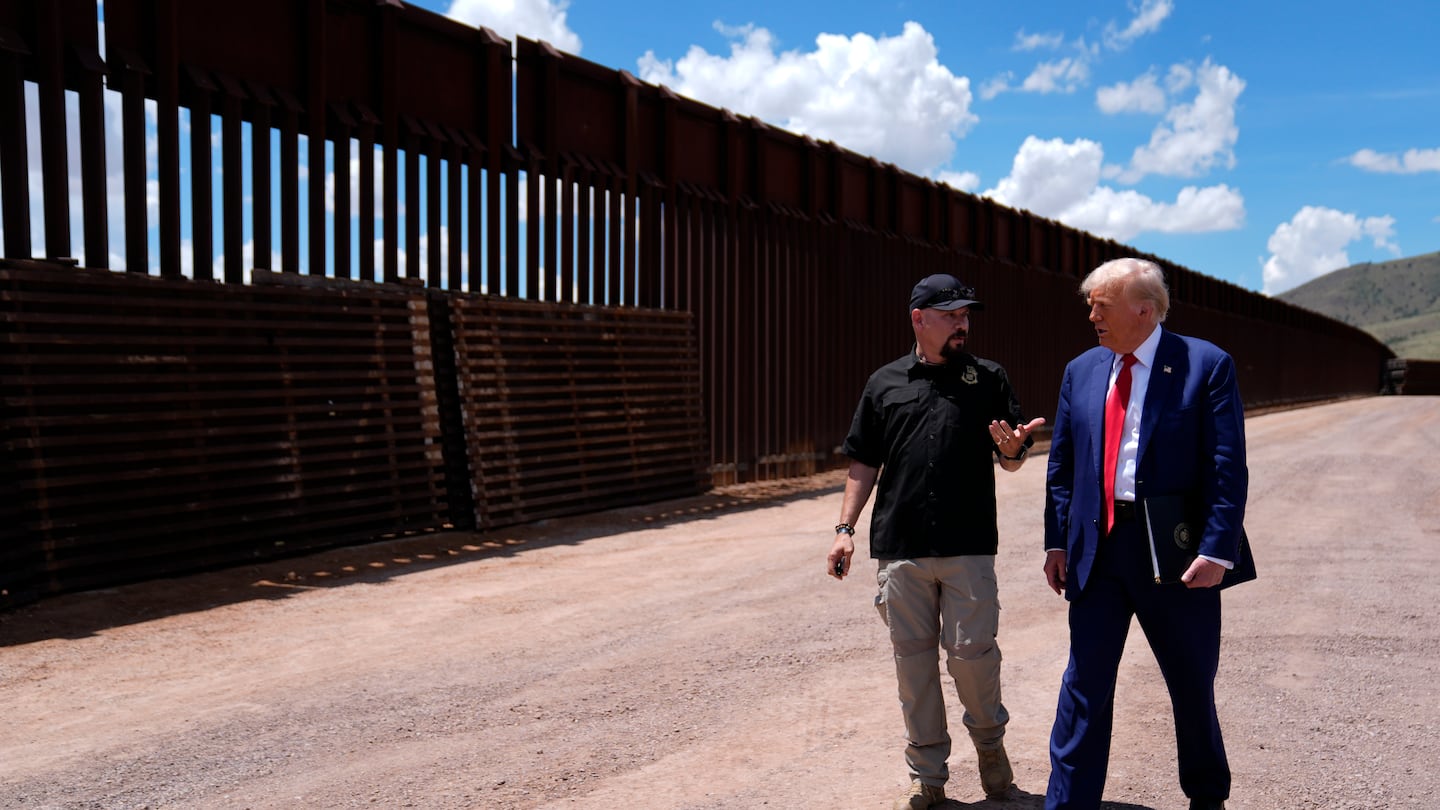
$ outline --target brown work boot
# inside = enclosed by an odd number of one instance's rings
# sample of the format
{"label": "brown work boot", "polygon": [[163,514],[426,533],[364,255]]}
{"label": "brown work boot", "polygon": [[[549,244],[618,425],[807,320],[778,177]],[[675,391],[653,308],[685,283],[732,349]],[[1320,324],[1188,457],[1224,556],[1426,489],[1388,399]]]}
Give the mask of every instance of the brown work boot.
{"label": "brown work boot", "polygon": [[978,766],[983,789],[989,799],[1000,799],[1006,797],[1013,784],[1013,771],[1002,743],[998,747],[991,749],[977,749]]}
{"label": "brown work boot", "polygon": [[908,790],[894,801],[893,810],[926,810],[934,805],[944,801],[946,797],[942,786],[931,785],[923,783],[918,780],[913,780]]}

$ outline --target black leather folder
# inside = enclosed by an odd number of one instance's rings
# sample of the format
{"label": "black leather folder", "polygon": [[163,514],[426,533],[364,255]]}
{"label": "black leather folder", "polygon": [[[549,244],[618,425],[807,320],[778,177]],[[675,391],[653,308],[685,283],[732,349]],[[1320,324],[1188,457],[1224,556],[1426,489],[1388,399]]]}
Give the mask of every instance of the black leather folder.
{"label": "black leather folder", "polygon": [[[1157,584],[1177,583],[1197,556],[1197,548],[1203,534],[1204,522],[1199,516],[1199,512],[1182,496],[1157,496],[1143,499],[1143,511],[1154,577]],[[1248,537],[1242,529],[1238,558],[1234,561],[1234,567],[1227,571],[1219,586],[1225,588],[1255,579],[1257,575]]]}

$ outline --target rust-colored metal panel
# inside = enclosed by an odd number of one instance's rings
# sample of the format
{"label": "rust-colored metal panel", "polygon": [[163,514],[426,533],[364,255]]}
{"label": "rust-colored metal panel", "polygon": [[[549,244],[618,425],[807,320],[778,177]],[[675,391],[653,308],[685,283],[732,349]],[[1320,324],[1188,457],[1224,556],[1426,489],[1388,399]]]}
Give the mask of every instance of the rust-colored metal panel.
{"label": "rust-colored metal panel", "polygon": [[720,116],[716,110],[685,99],[675,101],[674,127],[670,135],[670,147],[674,152],[674,169],[677,182],[717,190],[724,188],[723,131],[719,125]]}
{"label": "rust-colored metal panel", "polygon": [[[395,38],[393,45],[394,83],[402,91],[393,102],[401,107],[399,112],[443,126],[484,136],[488,134],[492,115],[500,114],[488,105],[492,95],[500,86],[491,83],[490,69],[501,66],[508,72],[510,66],[490,63],[487,48],[495,47],[498,37],[480,38],[475,29],[453,20],[406,5],[395,14]],[[346,69],[358,69],[368,57],[364,50],[347,53]]]}
{"label": "rust-colored metal panel", "polygon": [[808,191],[806,177],[809,159],[815,148],[814,143],[791,133],[768,127],[755,129],[755,143],[757,154],[756,186],[758,199],[800,211],[806,204]]}
{"label": "rust-colored metal panel", "polygon": [[15,574],[43,592],[79,589],[367,540],[396,531],[436,529],[445,515],[439,427],[425,299],[420,290],[347,287],[310,288],[264,285],[244,288],[95,271],[3,264],[0,276],[0,427],[20,506],[23,543],[38,549],[37,568]]}
{"label": "rust-colored metal panel", "polygon": [[1033,268],[1055,271],[1058,267],[1058,223],[1034,215],[1026,211],[1024,217],[1028,232],[1022,239],[1022,245],[1029,248],[1028,263]]}
{"label": "rust-colored metal panel", "polygon": [[699,409],[699,366],[692,318],[687,313],[637,309],[615,309],[464,294],[453,299],[453,319],[460,394],[475,495],[476,526],[487,528],[697,493],[709,485],[704,473],[704,432]]}
{"label": "rust-colored metal panel", "polygon": [[927,238],[932,234],[927,214],[927,196],[929,188],[929,182],[910,175],[897,174],[895,180],[895,230],[900,234],[912,237]]}
{"label": "rust-colored metal panel", "polygon": [[[623,166],[625,162],[624,84],[618,72],[558,51],[544,43],[518,38],[516,42],[517,86],[517,126],[519,143],[532,143],[542,149],[555,152],[581,152],[595,159]],[[557,116],[563,114],[565,125],[559,127]]]}
{"label": "rust-colored metal panel", "polygon": [[982,203],[979,198],[966,194],[958,193],[951,196],[949,211],[951,239],[950,243],[953,249],[959,252],[974,255],[977,238],[977,209]]}
{"label": "rust-colored metal panel", "polygon": [[838,159],[837,173],[840,184],[840,191],[836,214],[839,219],[869,226],[874,224],[871,204],[873,179],[872,166],[845,153]]}
{"label": "rust-colored metal panel", "polygon": [[37,600],[47,593],[58,590],[45,572],[45,550],[42,543],[33,542],[24,525],[25,512],[20,489],[20,476],[14,465],[8,441],[0,442],[0,522],[0,578],[0,610]]}
{"label": "rust-colored metal panel", "polygon": [[29,48],[13,29],[0,29],[0,116],[6,123],[0,130],[0,216],[4,225],[4,256],[27,259],[32,258],[28,155],[28,134],[23,73]]}
{"label": "rust-colored metal panel", "polygon": [[1017,214],[1011,209],[997,205],[992,208],[993,216],[991,220],[993,239],[993,256],[1002,261],[1016,261],[1020,259],[1015,250],[1015,234],[1018,227]]}
{"label": "rust-colored metal panel", "polygon": [[[278,270],[289,273],[300,273],[300,243],[299,140],[301,132],[300,125],[302,109],[294,95],[287,92],[276,92],[281,104],[278,127],[279,155],[277,170],[279,178],[279,189],[281,264]],[[387,216],[387,223],[396,223],[396,218]],[[233,271],[227,267],[227,274]]]}
{"label": "rust-colored metal panel", "polygon": [[[242,184],[243,164],[242,131],[242,111],[246,93],[233,81],[226,78],[220,82],[224,92],[221,102],[221,142],[222,192],[224,259],[223,280],[232,284],[243,283],[246,268],[243,255],[244,233],[244,196]],[[258,234],[268,246],[268,214],[271,205],[268,196],[261,198],[256,194],[253,198],[254,222],[263,214],[267,217],[267,225]],[[199,156],[210,156],[209,137],[201,141],[196,139],[192,162]],[[255,239],[256,266],[268,267],[271,262],[268,252],[262,257],[259,252],[260,240]],[[196,259],[197,266],[203,262],[210,266],[205,278],[213,276],[213,252],[203,258],[197,250]],[[197,214],[203,213],[208,219],[211,212],[209,200],[192,206]],[[298,258],[293,254],[285,266],[292,272],[298,272]],[[267,157],[261,161],[268,165],[268,132],[261,138]],[[298,222],[291,226],[292,240],[298,240]],[[258,191],[269,191],[269,176]],[[208,137],[210,129],[208,117],[203,128]],[[288,207],[294,209],[299,203],[293,198]],[[259,150],[252,145],[252,156]],[[298,245],[291,250],[298,251]]]}

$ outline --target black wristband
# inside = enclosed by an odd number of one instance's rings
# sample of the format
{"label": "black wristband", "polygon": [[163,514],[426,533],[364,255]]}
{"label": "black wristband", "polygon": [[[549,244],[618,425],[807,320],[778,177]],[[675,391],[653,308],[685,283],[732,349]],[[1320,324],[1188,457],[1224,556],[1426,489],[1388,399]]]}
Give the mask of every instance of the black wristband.
{"label": "black wristband", "polygon": [[835,531],[837,534],[843,532],[853,537],[855,533],[854,527],[848,523],[840,523],[835,526]]}

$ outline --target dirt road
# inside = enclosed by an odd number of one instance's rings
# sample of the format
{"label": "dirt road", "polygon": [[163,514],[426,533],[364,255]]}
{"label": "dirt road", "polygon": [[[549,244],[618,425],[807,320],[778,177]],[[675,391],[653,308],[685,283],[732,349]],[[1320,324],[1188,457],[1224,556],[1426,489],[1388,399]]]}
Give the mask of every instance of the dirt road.
{"label": "dirt road", "polygon": [[[830,475],[478,536],[443,535],[50,600],[0,616],[0,808],[625,808],[884,808],[906,782],[889,644],[872,606],[873,575],[834,581],[822,569],[839,503],[838,476]],[[1436,557],[1440,548],[1440,398],[1369,398],[1249,419],[1252,484],[1248,527],[1262,579],[1227,592],[1219,707],[1235,774],[1231,810],[1435,807],[1440,790],[1440,638]],[[1019,794],[1005,805],[984,801],[962,731],[952,761],[951,806],[1038,808],[1048,770],[1046,742],[1066,653],[1065,604],[1044,586],[1040,575],[1044,456],[999,478],[1004,686]],[[1108,801],[1111,808],[1166,810],[1185,806],[1177,784],[1168,700],[1138,629],[1121,671]]]}

